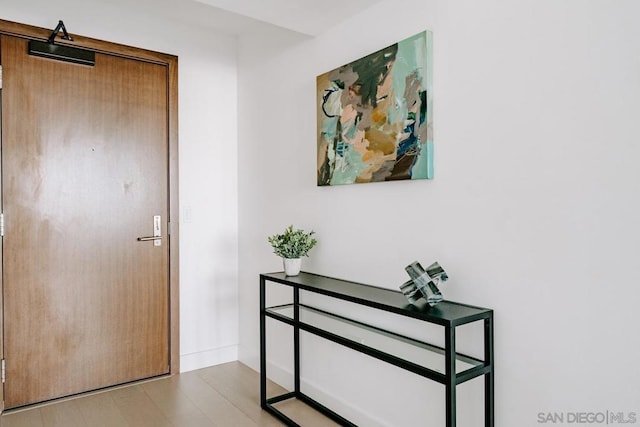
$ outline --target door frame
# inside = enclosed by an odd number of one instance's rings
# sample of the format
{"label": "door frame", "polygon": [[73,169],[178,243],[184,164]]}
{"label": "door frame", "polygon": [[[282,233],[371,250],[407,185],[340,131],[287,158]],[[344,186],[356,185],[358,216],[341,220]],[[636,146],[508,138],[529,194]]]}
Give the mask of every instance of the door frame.
{"label": "door frame", "polygon": [[[86,37],[73,34],[73,41],[63,40],[60,34],[56,40],[56,44],[86,48],[100,53],[149,62],[165,66],[167,71],[168,93],[168,166],[169,214],[167,231],[169,246],[169,341],[170,374],[179,373],[180,366],[179,337],[179,222],[178,189],[178,57],[176,56]],[[0,19],[0,35],[5,35],[36,40],[47,41],[53,30]],[[3,344],[4,340],[2,319],[4,315],[3,311],[2,292],[0,292],[0,354],[4,356]],[[3,387],[0,387],[0,414],[4,405]],[[0,262],[0,283],[2,279]]]}

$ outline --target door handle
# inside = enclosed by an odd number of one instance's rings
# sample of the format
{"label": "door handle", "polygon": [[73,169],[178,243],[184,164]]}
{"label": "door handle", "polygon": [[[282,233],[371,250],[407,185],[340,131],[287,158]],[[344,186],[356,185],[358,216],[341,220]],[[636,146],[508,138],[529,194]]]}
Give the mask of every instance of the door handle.
{"label": "door handle", "polygon": [[162,239],[162,236],[150,236],[146,237],[138,237],[137,240],[140,241],[147,241],[158,240]]}
{"label": "door handle", "polygon": [[161,241],[162,237],[161,232],[161,215],[157,215],[153,217],[153,236],[142,237],[138,237],[136,241],[153,241],[155,246],[161,246],[162,242]]}

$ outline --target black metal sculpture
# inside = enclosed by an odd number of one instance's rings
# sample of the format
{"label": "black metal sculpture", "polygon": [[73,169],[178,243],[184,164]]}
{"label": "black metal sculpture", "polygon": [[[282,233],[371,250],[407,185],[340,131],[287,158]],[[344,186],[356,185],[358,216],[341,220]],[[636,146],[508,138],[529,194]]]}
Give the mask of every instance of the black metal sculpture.
{"label": "black metal sculpture", "polygon": [[425,270],[419,262],[415,261],[405,268],[411,279],[399,287],[411,305],[423,297],[431,307],[442,301],[443,297],[437,285],[441,281],[445,281],[449,278],[443,268],[436,261]]}

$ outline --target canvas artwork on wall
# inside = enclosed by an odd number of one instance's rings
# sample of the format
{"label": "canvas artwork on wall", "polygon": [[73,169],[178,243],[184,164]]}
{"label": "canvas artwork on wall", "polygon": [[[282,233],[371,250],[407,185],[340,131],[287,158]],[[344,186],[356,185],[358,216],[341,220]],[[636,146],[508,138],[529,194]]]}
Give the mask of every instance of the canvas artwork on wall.
{"label": "canvas artwork on wall", "polygon": [[425,31],[317,77],[317,117],[318,135],[317,184],[321,186],[401,180],[429,179],[433,177],[432,71],[432,32]]}

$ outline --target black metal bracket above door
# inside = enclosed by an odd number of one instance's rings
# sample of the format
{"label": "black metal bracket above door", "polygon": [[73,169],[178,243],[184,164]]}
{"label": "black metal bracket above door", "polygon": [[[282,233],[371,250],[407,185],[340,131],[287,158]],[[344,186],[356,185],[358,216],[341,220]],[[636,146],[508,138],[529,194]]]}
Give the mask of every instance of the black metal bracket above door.
{"label": "black metal bracket above door", "polygon": [[88,50],[62,45],[55,44],[55,40],[61,30],[63,33],[62,40],[73,41],[73,38],[69,35],[65,26],[61,19],[57,26],[53,31],[51,35],[46,42],[35,40],[29,40],[29,54],[35,56],[68,62],[91,66],[95,66],[95,52]]}
{"label": "black metal bracket above door", "polygon": [[59,20],[59,22],[57,26],[53,31],[51,35],[48,40],[48,43],[53,44],[58,33],[59,33],[62,29],[63,33],[62,39],[66,40],[73,41],[73,39],[68,33],[64,24],[62,20]]}

